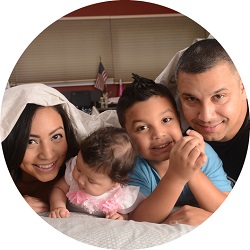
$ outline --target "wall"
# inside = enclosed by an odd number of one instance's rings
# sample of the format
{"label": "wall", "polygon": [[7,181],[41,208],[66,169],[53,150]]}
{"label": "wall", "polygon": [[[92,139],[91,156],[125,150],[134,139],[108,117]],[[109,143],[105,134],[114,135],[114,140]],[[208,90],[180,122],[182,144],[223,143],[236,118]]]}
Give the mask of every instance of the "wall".
{"label": "wall", "polygon": [[95,4],[82,8],[70,13],[64,17],[68,17],[97,16],[103,16],[126,15],[135,15],[158,14],[174,14],[179,13],[171,9],[158,5],[145,2],[139,1],[119,0],[121,1],[114,1],[106,2]]}

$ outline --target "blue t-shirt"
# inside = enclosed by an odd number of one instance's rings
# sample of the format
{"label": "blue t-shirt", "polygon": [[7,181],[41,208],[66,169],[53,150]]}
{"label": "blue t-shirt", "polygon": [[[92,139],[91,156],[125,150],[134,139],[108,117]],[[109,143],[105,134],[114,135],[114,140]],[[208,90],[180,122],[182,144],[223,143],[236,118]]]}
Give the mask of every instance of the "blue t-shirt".
{"label": "blue t-shirt", "polygon": [[[130,175],[130,180],[129,185],[140,186],[140,191],[143,195],[148,196],[151,194],[158,184],[160,180],[160,177],[155,169],[149,165],[147,161],[143,157],[138,156],[135,164],[134,169]],[[207,161],[205,165],[201,169],[202,171],[210,180],[217,188],[223,192],[227,192],[232,190],[231,182],[227,179],[227,175],[224,171],[222,162],[220,158],[219,158],[217,154],[209,144],[205,143],[206,147],[205,148],[205,152],[207,156]],[[186,184],[180,196],[179,197],[176,205],[182,205],[186,204],[193,205],[197,205],[197,204],[193,195],[187,184]]]}

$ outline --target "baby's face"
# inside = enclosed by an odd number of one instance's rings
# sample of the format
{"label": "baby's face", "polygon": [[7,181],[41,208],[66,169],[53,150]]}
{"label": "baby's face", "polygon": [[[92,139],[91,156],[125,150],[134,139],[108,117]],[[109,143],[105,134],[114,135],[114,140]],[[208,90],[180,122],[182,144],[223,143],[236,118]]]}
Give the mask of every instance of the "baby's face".
{"label": "baby's face", "polygon": [[136,144],[140,154],[142,157],[150,161],[164,161],[169,159],[170,151],[175,143],[182,138],[182,134],[178,117],[175,110],[170,101],[166,98],[156,96],[148,99],[148,100],[135,103],[133,106],[128,109],[125,113],[126,122],[125,127],[129,135],[135,144]]}
{"label": "baby's face", "polygon": [[74,168],[73,175],[74,180],[78,183],[79,189],[88,194],[94,196],[99,196],[105,193],[111,189],[113,187],[118,185],[117,183],[113,182],[107,174],[96,173],[83,161],[81,153],[79,152],[77,157],[76,164]]}

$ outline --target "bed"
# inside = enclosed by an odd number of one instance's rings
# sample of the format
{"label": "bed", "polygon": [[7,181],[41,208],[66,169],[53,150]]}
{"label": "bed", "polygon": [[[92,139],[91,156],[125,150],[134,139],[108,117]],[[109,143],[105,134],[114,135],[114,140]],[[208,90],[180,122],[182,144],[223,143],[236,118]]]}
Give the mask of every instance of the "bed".
{"label": "bed", "polygon": [[[92,246],[110,249],[120,249],[124,250],[131,249],[140,249],[158,246],[165,243],[169,242],[182,236],[193,230],[196,227],[182,224],[176,224],[172,225],[143,222],[138,222],[130,220],[128,221],[117,221],[96,217],[92,215],[81,213],[71,212],[71,216],[68,218],[49,218],[46,213],[40,215],[42,219],[48,223],[54,228],[64,234],[78,241]],[[103,125],[101,121],[105,121],[105,125],[119,126],[116,113],[115,111],[106,111],[96,116],[91,116],[92,118],[86,127],[94,129],[95,128]]]}
{"label": "bed", "polygon": [[[42,219],[54,228],[64,234],[78,241],[97,247],[112,249],[139,249],[157,246],[173,240],[191,231],[194,227],[186,225],[169,225],[130,221],[116,221],[103,218],[99,218],[88,214],[72,213],[69,218],[54,219],[48,218],[48,214],[44,213],[39,215]],[[13,87],[12,89],[15,93],[16,100],[18,100],[19,105],[13,105],[13,91],[4,94],[5,101],[5,105],[2,109],[1,120],[1,136],[2,140],[7,137],[27,103],[34,103],[45,106],[62,104],[67,112],[74,128],[76,132],[77,138],[81,139],[99,127],[106,126],[120,126],[117,117],[116,111],[112,110],[105,111],[99,114],[93,115],[89,115],[76,108],[73,104],[69,102],[65,96],[54,89],[42,84],[30,84]],[[47,243],[48,240],[45,236],[40,243]],[[32,227],[32,232],[37,233],[37,229]],[[55,240],[56,245],[60,243],[57,238]],[[38,237],[41,237],[38,232]]]}
{"label": "bed", "polygon": [[128,221],[119,221],[96,217],[88,214],[78,213],[72,212],[70,218],[49,218],[46,213],[40,214],[41,218],[48,223],[54,228],[66,235],[78,241],[94,246],[109,249],[121,249],[125,250],[130,249],[139,249],[153,247],[169,242],[182,236],[193,230],[196,227],[182,224],[176,224],[172,225],[143,222],[138,222],[130,220]]}

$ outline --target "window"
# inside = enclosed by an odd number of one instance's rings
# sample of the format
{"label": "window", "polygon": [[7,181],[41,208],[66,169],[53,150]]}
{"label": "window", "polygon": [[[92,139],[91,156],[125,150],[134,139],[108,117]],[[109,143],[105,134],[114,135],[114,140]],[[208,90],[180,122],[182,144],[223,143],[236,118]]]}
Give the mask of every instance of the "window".
{"label": "window", "polygon": [[156,78],[166,66],[176,52],[190,45],[195,38],[206,38],[208,34],[206,30],[190,19],[184,16],[178,14],[176,15],[150,16],[118,18],[112,17],[104,19],[83,18],[71,19],[64,18],[59,20],[52,24],[39,35],[28,47],[18,61],[10,77],[9,83],[20,84],[38,82],[46,83],[57,82],[62,82],[64,83],[84,80],[88,82],[93,82],[96,78],[100,57],[107,73],[109,77],[117,83],[121,78],[123,82],[131,82],[131,72],[139,74],[152,79]]}

